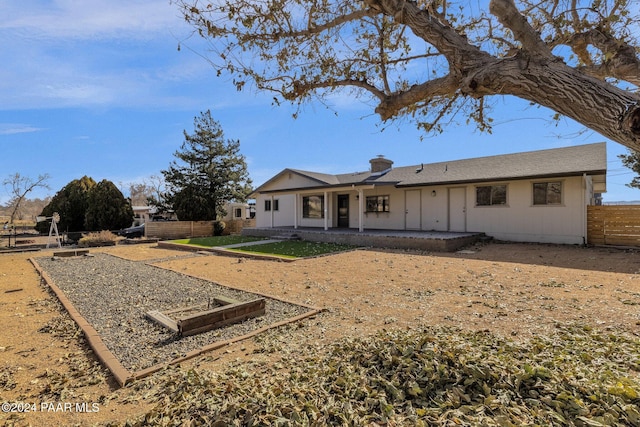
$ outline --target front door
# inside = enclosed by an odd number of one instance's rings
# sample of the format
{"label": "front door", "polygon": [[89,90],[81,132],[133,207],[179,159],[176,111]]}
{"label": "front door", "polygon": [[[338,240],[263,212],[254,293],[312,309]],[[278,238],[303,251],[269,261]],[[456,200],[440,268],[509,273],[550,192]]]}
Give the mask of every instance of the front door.
{"label": "front door", "polygon": [[466,189],[463,187],[449,188],[449,231],[458,232],[466,232]]}
{"label": "front door", "polygon": [[405,229],[410,230],[421,230],[421,190],[409,190],[405,192]]}
{"label": "front door", "polygon": [[337,226],[340,228],[349,228],[349,195],[338,195],[338,222]]}

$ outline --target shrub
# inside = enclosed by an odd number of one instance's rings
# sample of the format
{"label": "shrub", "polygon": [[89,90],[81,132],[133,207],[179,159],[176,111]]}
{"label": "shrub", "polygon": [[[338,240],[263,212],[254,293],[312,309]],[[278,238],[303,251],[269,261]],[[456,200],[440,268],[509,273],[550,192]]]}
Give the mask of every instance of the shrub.
{"label": "shrub", "polygon": [[118,241],[123,239],[109,231],[105,231],[95,232],[84,235],[78,242],[78,247],[87,247],[106,246],[115,245]]}
{"label": "shrub", "polygon": [[214,236],[221,236],[223,233],[226,227],[226,223],[223,221],[214,221],[213,228]]}

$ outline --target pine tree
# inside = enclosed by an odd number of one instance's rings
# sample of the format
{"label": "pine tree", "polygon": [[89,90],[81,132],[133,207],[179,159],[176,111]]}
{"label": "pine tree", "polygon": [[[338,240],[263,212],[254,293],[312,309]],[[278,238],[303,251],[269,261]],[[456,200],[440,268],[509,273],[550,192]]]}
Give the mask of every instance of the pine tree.
{"label": "pine tree", "polygon": [[250,191],[251,185],[244,156],[240,154],[240,140],[225,139],[221,125],[213,119],[209,110],[194,119],[194,134],[183,133],[185,138],[180,149],[173,154],[176,158],[166,170],[162,170],[168,189],[164,198],[168,204],[172,206],[180,220],[213,220],[225,214],[224,206],[227,201],[244,201]]}
{"label": "pine tree", "polygon": [[637,176],[633,178],[631,182],[627,184],[628,187],[640,189],[640,152],[638,151],[629,150],[629,154],[625,155],[623,154],[618,156],[622,161],[622,162],[625,167],[629,168],[637,174]]}

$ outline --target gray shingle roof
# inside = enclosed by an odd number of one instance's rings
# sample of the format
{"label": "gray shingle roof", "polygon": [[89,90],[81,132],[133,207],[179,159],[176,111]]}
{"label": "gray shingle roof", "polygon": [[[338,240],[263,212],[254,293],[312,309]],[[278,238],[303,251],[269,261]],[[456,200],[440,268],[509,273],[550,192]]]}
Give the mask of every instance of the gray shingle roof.
{"label": "gray shingle roof", "polygon": [[606,173],[606,143],[593,144],[485,157],[400,167],[394,168],[383,174],[374,174],[367,172],[334,175],[293,169],[286,169],[258,188],[255,192],[260,192],[270,182],[285,172],[289,171],[309,178],[318,182],[318,188],[370,183],[394,185],[399,187],[476,182],[578,175],[602,175]]}
{"label": "gray shingle roof", "polygon": [[421,172],[416,172],[421,166],[402,167],[393,169],[384,176],[384,180],[395,181],[401,186],[421,185],[426,183],[433,184],[507,180],[508,179],[578,175],[587,174],[605,174],[607,165],[605,142],[585,145],[485,157],[428,164],[424,164]]}

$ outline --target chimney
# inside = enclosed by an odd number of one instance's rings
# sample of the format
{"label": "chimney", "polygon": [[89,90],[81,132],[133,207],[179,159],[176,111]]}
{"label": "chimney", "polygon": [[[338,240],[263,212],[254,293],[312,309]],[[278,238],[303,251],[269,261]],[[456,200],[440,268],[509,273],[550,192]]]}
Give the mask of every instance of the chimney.
{"label": "chimney", "polygon": [[379,155],[375,158],[370,160],[371,168],[371,172],[374,173],[385,171],[392,168],[393,161],[386,159],[383,155]]}

